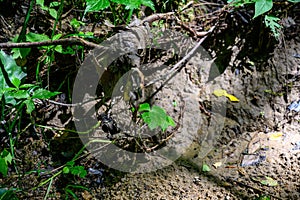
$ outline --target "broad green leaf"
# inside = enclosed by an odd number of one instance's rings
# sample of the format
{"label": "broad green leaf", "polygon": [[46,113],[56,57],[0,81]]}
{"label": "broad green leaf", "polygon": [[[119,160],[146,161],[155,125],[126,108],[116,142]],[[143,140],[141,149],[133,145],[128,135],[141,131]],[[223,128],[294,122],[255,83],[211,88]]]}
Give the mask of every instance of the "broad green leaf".
{"label": "broad green leaf", "polygon": [[86,0],[86,8],[84,14],[84,15],[88,12],[103,10],[108,7],[109,7],[110,3],[109,0]]}
{"label": "broad green leaf", "polygon": [[272,9],[273,3],[273,1],[271,0],[257,0],[255,3],[255,14],[253,18],[253,19],[260,15],[261,15],[267,12]]}
{"label": "broad green leaf", "polygon": [[[5,54],[1,49],[0,54],[0,61],[3,65],[4,69],[7,74],[11,82],[13,78],[13,77],[17,78],[20,80],[26,76],[26,75],[27,74],[22,71],[21,67],[18,66],[12,56]],[[3,74],[1,68],[0,69],[0,98],[2,98],[2,96],[4,93],[4,89],[9,87],[6,82]],[[8,100],[7,98],[6,101]]]}
{"label": "broad green leaf", "polygon": [[299,3],[300,1],[300,0],[287,0],[290,2],[295,3]]}
{"label": "broad green leaf", "polygon": [[207,164],[203,164],[202,167],[202,171],[205,172],[209,172],[211,170]]}
{"label": "broad green leaf", "polygon": [[55,9],[51,8],[49,10],[49,14],[54,18],[56,19],[57,17],[57,11]]}
{"label": "broad green leaf", "polygon": [[157,106],[153,106],[150,112],[149,111],[149,115],[151,119],[150,123],[148,124],[150,129],[152,130],[157,127],[162,126],[164,126],[164,121],[166,121],[166,116],[167,118],[165,111],[161,108]]}
{"label": "broad green leaf", "polygon": [[18,104],[17,103],[14,97],[13,97],[8,93],[4,93],[5,102],[6,104],[10,104],[14,106],[14,105]]}
{"label": "broad green leaf", "polygon": [[145,111],[150,111],[150,105],[147,103],[142,103],[144,104],[140,104],[139,107],[138,111],[140,112]]}
{"label": "broad green leaf", "polygon": [[5,161],[7,165],[9,163],[10,165],[12,161],[12,157],[10,152],[5,149],[1,152],[1,156]]}
{"label": "broad green leaf", "polygon": [[16,99],[25,99],[31,96],[29,95],[28,91],[24,90],[19,90],[19,91],[12,93],[11,92],[11,96],[15,98]]}
{"label": "broad green leaf", "polygon": [[15,77],[13,77],[11,81],[11,82],[16,88],[20,88],[19,87],[21,83],[21,80]]}
{"label": "broad green leaf", "polygon": [[32,99],[28,99],[23,102],[26,104],[26,111],[28,114],[32,114],[31,113],[35,108],[35,107],[34,103]]}
{"label": "broad green leaf", "polygon": [[56,51],[60,53],[63,53],[63,50],[62,45],[58,45],[53,49]]}
{"label": "broad green leaf", "polygon": [[164,131],[166,130],[168,126],[175,126],[175,123],[171,117],[166,114],[165,110],[158,106],[153,105],[152,109],[149,110],[149,108],[147,104],[145,104],[143,109],[145,110],[142,110],[147,112],[142,113],[142,119],[143,119],[145,123],[147,123],[150,130],[152,130],[158,127],[161,127],[162,131]]}
{"label": "broad green leaf", "polygon": [[54,96],[58,94],[60,94],[60,92],[53,92],[43,89],[38,89],[36,90],[35,90],[32,96],[32,99],[36,98],[39,99],[47,99]]}
{"label": "broad green leaf", "polygon": [[5,159],[0,157],[0,174],[1,172],[3,176],[6,177],[7,175],[8,170],[8,166],[5,160]]}
{"label": "broad green leaf", "polygon": [[37,42],[50,40],[50,38],[46,35],[42,34],[38,34],[30,32],[27,34],[26,35],[26,40],[29,42]]}

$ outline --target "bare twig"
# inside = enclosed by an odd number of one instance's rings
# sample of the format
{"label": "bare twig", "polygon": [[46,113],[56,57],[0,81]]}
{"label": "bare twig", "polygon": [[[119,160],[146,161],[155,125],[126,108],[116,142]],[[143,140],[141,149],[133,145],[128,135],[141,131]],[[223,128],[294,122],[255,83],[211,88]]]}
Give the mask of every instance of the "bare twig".
{"label": "bare twig", "polygon": [[202,38],[201,39],[193,48],[187,55],[182,58],[179,62],[175,64],[171,70],[165,75],[159,78],[155,79],[144,85],[144,88],[148,87],[152,85],[160,80],[164,80],[168,77],[171,76],[170,78],[165,81],[163,85],[171,79],[175,74],[175,73],[180,71],[185,65],[184,65],[192,56],[200,46],[205,40],[207,38],[208,34],[209,33],[210,33],[214,30],[216,26],[213,26],[207,33],[207,35]]}
{"label": "bare twig", "polygon": [[67,38],[56,40],[51,41],[51,40],[39,42],[28,42],[14,43],[10,42],[6,43],[0,43],[0,48],[22,48],[39,47],[43,46],[60,45],[78,45],[94,48],[100,47],[100,45],[87,41],[81,38],[75,37],[69,37],[71,38]]}
{"label": "bare twig", "polygon": [[176,14],[173,12],[170,12],[166,13],[159,13],[151,15],[142,20],[141,24],[149,23],[150,24],[154,22],[155,21],[162,19],[166,19],[170,16]]}

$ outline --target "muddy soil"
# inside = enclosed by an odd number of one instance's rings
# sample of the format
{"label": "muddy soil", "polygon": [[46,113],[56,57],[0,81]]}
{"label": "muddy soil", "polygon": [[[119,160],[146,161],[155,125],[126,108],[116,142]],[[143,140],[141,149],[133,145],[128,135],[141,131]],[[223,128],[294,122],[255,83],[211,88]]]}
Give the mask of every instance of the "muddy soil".
{"label": "muddy soil", "polygon": [[[187,147],[183,156],[170,166],[152,173],[140,174],[125,174],[117,183],[101,188],[95,189],[96,198],[109,199],[254,199],[266,195],[274,199],[300,199],[299,171],[300,161],[299,143],[300,139],[299,124],[299,113],[288,109],[291,103],[299,100],[299,82],[300,59],[295,56],[300,54],[299,36],[283,44],[277,46],[268,62],[262,63],[255,63],[242,71],[229,67],[220,75],[208,84],[202,85],[198,83],[202,104],[205,110],[205,102],[211,102],[215,97],[209,94],[216,85],[220,86],[229,93],[237,97],[240,101],[236,104],[223,97],[226,101],[226,114],[224,118],[224,127],[219,135],[215,134],[211,137],[215,142],[212,149],[206,146],[209,136],[203,140],[202,135],[194,135],[193,142]],[[192,84],[197,85],[193,79],[201,80],[201,77],[192,78],[187,75],[198,68],[189,64],[185,72]],[[267,176],[277,182],[273,187],[271,183],[263,184],[260,179]],[[202,168],[203,164],[207,164],[212,171],[203,172]],[[173,93],[175,89],[166,91]],[[169,92],[166,96],[173,96]],[[209,150],[202,149],[207,147]]]}

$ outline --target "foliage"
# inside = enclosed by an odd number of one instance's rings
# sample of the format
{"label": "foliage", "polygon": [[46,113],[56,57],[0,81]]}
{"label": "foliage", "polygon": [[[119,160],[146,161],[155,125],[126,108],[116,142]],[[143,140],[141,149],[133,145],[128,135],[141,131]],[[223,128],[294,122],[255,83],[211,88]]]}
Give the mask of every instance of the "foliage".
{"label": "foliage", "polygon": [[[231,4],[236,7],[245,6],[243,5],[250,4],[255,4],[255,13],[253,17],[253,19],[266,13],[272,10],[273,6],[273,0],[228,0],[227,2]],[[278,22],[280,19],[276,17],[269,15],[265,15],[264,21],[266,26],[267,27],[271,29],[271,31],[276,39],[279,39],[280,33],[280,29],[281,31],[282,27]],[[287,0],[290,2],[295,3],[299,3],[300,1],[300,0]]]}
{"label": "foliage", "polygon": [[270,186],[268,187],[273,187],[278,185],[278,182],[270,177],[266,176],[262,177],[255,178],[257,177],[251,177],[252,180],[259,182],[263,185]]}
{"label": "foliage", "polygon": [[15,189],[8,189],[0,188],[0,200],[18,200],[18,199],[15,194]]}
{"label": "foliage", "polygon": [[275,38],[279,38],[281,29],[282,28],[280,24],[278,22],[280,19],[276,17],[270,15],[266,15],[264,21],[266,25],[266,26],[270,28]]}
{"label": "foliage", "polygon": [[68,161],[66,165],[63,169],[63,173],[65,174],[69,174],[69,173],[73,175],[78,176],[81,178],[83,178],[87,175],[87,171],[85,170],[83,166],[77,166],[79,165],[74,166],[75,164],[74,160],[69,162]]}
{"label": "foliage", "polygon": [[141,115],[141,117],[144,121],[149,127],[152,130],[158,127],[161,127],[162,131],[165,131],[169,125],[174,127],[176,125],[174,121],[171,117],[167,115],[165,110],[164,109],[160,107],[155,105],[150,108],[150,105],[147,103],[145,103],[140,105],[138,110],[139,112],[143,112]]}
{"label": "foliage", "polygon": [[41,9],[46,11],[49,12],[49,13],[52,17],[56,19],[58,15],[57,10],[56,11],[55,7],[59,6],[60,3],[58,2],[51,2],[49,7],[44,5],[44,0],[37,0],[36,3],[38,5],[40,5]]}
{"label": "foliage", "polygon": [[202,167],[202,172],[207,172],[211,171],[210,167],[206,164],[203,164]]}
{"label": "foliage", "polygon": [[12,162],[12,156],[5,148],[0,154],[0,173],[4,174],[3,175],[3,176],[7,176],[8,170],[8,164],[11,164]]}
{"label": "foliage", "polygon": [[88,12],[103,10],[107,8],[111,5],[111,2],[123,5],[125,5],[125,9],[130,11],[127,19],[127,23],[128,23],[132,16],[133,10],[138,9],[139,9],[141,5],[144,5],[151,8],[153,10],[155,10],[153,2],[150,0],[100,0],[102,1],[96,0],[86,0],[86,5],[85,14]]}
{"label": "foliage", "polygon": [[[0,51],[0,57],[3,67],[0,73],[0,98],[4,96],[6,104],[10,104],[16,106],[22,104],[26,104],[27,108],[27,113],[31,113],[35,108],[34,103],[34,99],[47,99],[60,93],[61,92],[51,92],[47,90],[40,88],[36,85],[32,84],[21,84],[23,78],[27,75],[21,69],[15,62],[12,56],[7,55],[2,51]],[[5,80],[5,74],[7,74],[7,78]]]}

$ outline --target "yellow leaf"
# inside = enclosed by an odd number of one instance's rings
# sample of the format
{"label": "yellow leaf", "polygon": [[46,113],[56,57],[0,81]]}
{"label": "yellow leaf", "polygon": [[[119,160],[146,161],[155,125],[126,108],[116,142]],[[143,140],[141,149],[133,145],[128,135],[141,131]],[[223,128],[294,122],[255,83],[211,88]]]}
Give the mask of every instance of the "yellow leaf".
{"label": "yellow leaf", "polygon": [[239,102],[239,99],[236,97],[230,94],[227,94],[226,97],[228,97],[230,101],[235,102]]}
{"label": "yellow leaf", "polygon": [[272,140],[279,140],[283,135],[283,133],[281,132],[274,132],[270,134],[269,139]]}
{"label": "yellow leaf", "polygon": [[230,94],[228,94],[226,90],[220,89],[216,89],[218,90],[214,90],[213,94],[218,97],[225,96],[228,98],[229,98],[230,101],[234,102],[238,102],[239,100],[238,98]]}
{"label": "yellow leaf", "polygon": [[228,95],[226,91],[227,90],[220,89],[216,89],[218,90],[214,90],[213,94],[218,97],[224,96]]}

